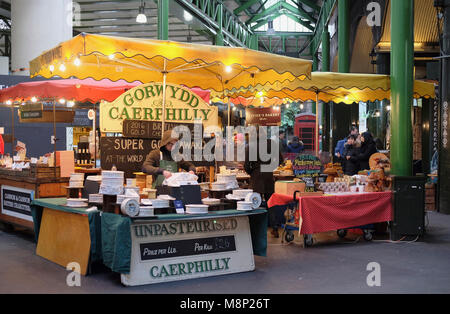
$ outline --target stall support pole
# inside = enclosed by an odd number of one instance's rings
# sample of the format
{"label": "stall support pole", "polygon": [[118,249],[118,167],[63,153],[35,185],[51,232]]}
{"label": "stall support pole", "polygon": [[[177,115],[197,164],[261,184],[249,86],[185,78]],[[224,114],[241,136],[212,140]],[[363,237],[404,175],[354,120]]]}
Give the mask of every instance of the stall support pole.
{"label": "stall support pole", "polygon": [[14,144],[15,140],[14,125],[14,106],[15,105],[11,104],[11,123],[12,131],[11,129],[12,135],[11,144],[12,150],[11,155],[11,159],[14,155],[15,146]]}
{"label": "stall support pole", "polygon": [[165,120],[166,114],[165,110],[166,98],[166,89],[167,67],[167,61],[168,60],[164,59],[163,79],[163,92],[162,107],[163,111],[162,116],[162,121],[161,138],[162,140],[165,130]]}
{"label": "stall support pole", "polygon": [[338,72],[343,73],[349,73],[349,0],[338,0]]}
{"label": "stall support pole", "polygon": [[411,113],[414,76],[413,77],[414,55],[414,50],[413,46],[414,40],[414,0],[406,0],[404,1],[391,1],[391,72],[391,154],[390,152],[392,169],[391,173],[398,176],[408,176],[412,175],[412,128]]}
{"label": "stall support pole", "polygon": [[56,121],[56,116],[55,101],[53,101],[53,132],[54,150],[54,159],[53,157],[54,174],[55,178],[57,177],[56,166],[57,165],[56,158]]}
{"label": "stall support pole", "polygon": [[450,56],[450,0],[436,0],[434,5],[441,8],[443,11],[443,18],[442,41],[440,65],[441,66],[440,95],[440,132],[438,165],[438,209],[440,213],[446,214],[450,214],[450,196],[448,192],[450,188],[450,144],[448,140],[448,135],[450,131],[450,127],[448,118],[449,114],[450,92],[449,94],[450,86]]}
{"label": "stall support pole", "polygon": [[94,163],[93,168],[96,168],[97,150],[97,144],[96,123],[96,107],[94,103],[94,110],[93,127],[94,145]]}
{"label": "stall support pole", "polygon": [[316,113],[315,120],[315,152],[316,156],[319,156],[319,115],[319,92],[316,92],[316,100],[315,109]]}

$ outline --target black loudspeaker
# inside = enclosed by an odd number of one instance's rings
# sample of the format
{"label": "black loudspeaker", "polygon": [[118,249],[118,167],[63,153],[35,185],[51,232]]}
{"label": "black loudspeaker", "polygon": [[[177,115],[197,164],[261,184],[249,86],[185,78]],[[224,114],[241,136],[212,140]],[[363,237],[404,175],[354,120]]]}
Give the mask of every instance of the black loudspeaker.
{"label": "black loudspeaker", "polygon": [[426,178],[420,176],[410,177],[393,176],[393,207],[394,213],[390,228],[391,240],[397,241],[403,238],[407,239],[419,237],[423,235],[425,231],[425,184]]}

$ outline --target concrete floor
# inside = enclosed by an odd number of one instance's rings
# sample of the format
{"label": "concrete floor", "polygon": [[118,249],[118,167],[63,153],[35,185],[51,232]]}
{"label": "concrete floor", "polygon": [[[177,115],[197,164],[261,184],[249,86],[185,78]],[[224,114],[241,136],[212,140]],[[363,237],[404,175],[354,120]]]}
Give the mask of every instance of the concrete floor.
{"label": "concrete floor", "polygon": [[[424,238],[415,242],[390,243],[386,235],[377,236],[372,242],[365,242],[359,235],[349,234],[346,239],[339,239],[334,232],[314,235],[316,243],[312,248],[303,248],[298,238],[289,244],[282,244],[280,239],[274,239],[269,235],[268,257],[255,257],[256,270],[252,272],[134,287],[125,287],[121,284],[119,275],[101,266],[94,267],[95,273],[81,278],[81,287],[68,287],[65,280],[69,272],[64,268],[52,263],[36,255],[33,235],[20,230],[8,231],[4,228],[0,227],[0,294],[17,293],[55,293],[60,294],[85,293],[89,294],[103,293],[201,294],[304,294],[360,294],[381,293],[386,294],[409,293],[423,293],[427,294],[450,293],[450,216],[429,211],[426,218],[427,232]],[[371,271],[365,269],[370,262],[376,262],[380,264],[381,286],[369,287],[366,280]]]}

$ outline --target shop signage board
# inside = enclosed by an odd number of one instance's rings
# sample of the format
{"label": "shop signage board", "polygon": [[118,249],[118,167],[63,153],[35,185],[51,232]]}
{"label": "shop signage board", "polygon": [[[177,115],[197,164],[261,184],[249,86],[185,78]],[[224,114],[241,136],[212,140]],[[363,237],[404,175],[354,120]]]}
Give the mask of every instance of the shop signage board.
{"label": "shop signage board", "polygon": [[[126,137],[139,138],[160,139],[162,136],[161,132],[162,128],[162,122],[154,121],[132,120],[123,120],[123,130],[122,134]],[[164,127],[165,131],[170,130],[178,126],[186,126],[191,132],[191,138],[193,139],[194,133],[194,129],[195,123],[186,124],[182,123],[166,122]],[[200,127],[198,132],[202,132],[202,124],[199,123]]]}
{"label": "shop signage board", "polygon": [[43,110],[40,117],[22,118],[22,117],[21,113],[19,116],[20,120],[20,123],[54,123],[52,122],[61,123],[71,123],[74,121],[75,111],[57,110],[53,114],[53,110]]}
{"label": "shop signage board", "polygon": [[314,192],[314,184],[315,178],[319,176],[322,169],[322,164],[317,156],[304,154],[302,155],[298,155],[293,162],[293,169],[294,175],[298,178],[302,179],[306,184],[305,192]]}
{"label": "shop signage board", "polygon": [[[101,132],[121,133],[123,129],[123,120],[157,121],[162,122],[163,112],[163,88],[162,83],[148,83],[130,89],[120,96],[113,102],[101,102],[100,107],[100,128]],[[207,104],[200,96],[188,89],[180,85],[167,84],[166,91],[165,116],[165,123],[170,123],[174,122],[186,124],[198,122],[202,122],[204,127],[218,125],[218,107]]]}
{"label": "shop signage board", "polygon": [[31,203],[34,198],[34,191],[26,189],[19,188],[6,185],[1,185],[1,211],[3,215],[13,216],[14,217],[29,221],[33,221],[31,213]]}
{"label": "shop signage board", "polygon": [[33,119],[42,118],[43,111],[42,110],[30,111],[24,111],[20,110],[20,118],[23,119]]}
{"label": "shop signage board", "polygon": [[101,162],[101,169],[110,170],[114,164],[119,171],[124,171],[127,178],[134,178],[133,172],[142,172],[142,166],[148,154],[153,150],[159,147],[160,139],[143,139],[119,137],[101,137],[100,140]]}
{"label": "shop signage board", "polygon": [[273,108],[246,108],[246,121],[247,125],[272,126],[279,126],[281,123],[281,111]]}
{"label": "shop signage board", "polygon": [[121,280],[124,285],[132,286],[182,280],[251,271],[255,268],[248,216],[223,218],[212,218],[182,219],[162,222],[136,221],[131,224],[131,233],[132,243],[130,269],[130,274],[121,274]]}

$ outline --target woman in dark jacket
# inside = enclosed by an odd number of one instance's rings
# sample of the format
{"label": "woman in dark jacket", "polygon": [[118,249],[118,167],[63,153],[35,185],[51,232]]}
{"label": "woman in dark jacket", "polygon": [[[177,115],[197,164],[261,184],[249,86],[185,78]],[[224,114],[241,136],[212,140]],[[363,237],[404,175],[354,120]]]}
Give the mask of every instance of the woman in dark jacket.
{"label": "woman in dark jacket", "polygon": [[359,170],[359,163],[357,159],[357,157],[360,151],[359,147],[357,147],[357,136],[355,135],[349,135],[347,140],[347,144],[345,144],[343,153],[343,157],[345,161],[344,174],[347,175],[351,176],[357,174]]}
{"label": "woman in dark jacket", "polygon": [[359,165],[360,170],[370,170],[369,160],[371,156],[375,153],[377,153],[377,149],[376,144],[371,133],[369,132],[365,132],[361,134],[361,145],[360,152],[358,153],[356,158],[357,158]]}

